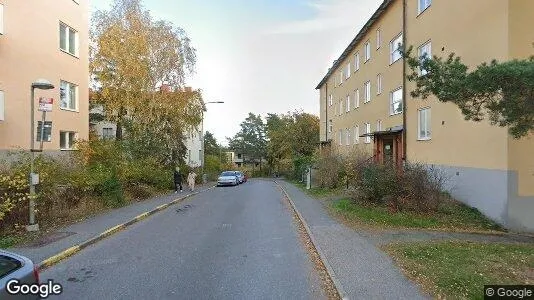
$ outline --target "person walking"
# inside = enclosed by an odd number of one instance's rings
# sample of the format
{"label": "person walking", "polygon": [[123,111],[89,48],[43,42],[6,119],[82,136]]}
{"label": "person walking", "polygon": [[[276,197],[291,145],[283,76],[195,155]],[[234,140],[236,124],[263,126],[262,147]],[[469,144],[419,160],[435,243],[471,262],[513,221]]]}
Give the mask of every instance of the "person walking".
{"label": "person walking", "polygon": [[197,174],[192,171],[191,171],[188,176],[188,184],[191,191],[194,191],[195,185],[195,181]]}
{"label": "person walking", "polygon": [[180,188],[180,192],[182,192],[182,175],[179,167],[176,167],[174,171],[174,179],[175,189],[175,193],[178,193],[178,187]]}

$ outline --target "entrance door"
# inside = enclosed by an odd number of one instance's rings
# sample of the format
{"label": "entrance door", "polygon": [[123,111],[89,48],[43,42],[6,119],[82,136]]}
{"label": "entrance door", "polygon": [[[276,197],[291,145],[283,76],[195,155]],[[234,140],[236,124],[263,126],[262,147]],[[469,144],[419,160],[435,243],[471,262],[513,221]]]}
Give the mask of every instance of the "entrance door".
{"label": "entrance door", "polygon": [[392,138],[384,138],[382,143],[383,147],[382,151],[383,155],[383,162],[388,164],[394,162],[394,154],[395,156],[394,149],[394,139]]}

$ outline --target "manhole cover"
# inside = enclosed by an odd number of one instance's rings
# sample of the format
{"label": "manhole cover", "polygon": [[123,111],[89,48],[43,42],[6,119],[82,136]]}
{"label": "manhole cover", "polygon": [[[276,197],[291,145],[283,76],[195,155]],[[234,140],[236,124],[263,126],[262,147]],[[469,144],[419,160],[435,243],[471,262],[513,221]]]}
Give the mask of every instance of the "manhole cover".
{"label": "manhole cover", "polygon": [[27,244],[26,247],[41,247],[57,241],[72,235],[77,234],[74,232],[53,232],[34,241]]}

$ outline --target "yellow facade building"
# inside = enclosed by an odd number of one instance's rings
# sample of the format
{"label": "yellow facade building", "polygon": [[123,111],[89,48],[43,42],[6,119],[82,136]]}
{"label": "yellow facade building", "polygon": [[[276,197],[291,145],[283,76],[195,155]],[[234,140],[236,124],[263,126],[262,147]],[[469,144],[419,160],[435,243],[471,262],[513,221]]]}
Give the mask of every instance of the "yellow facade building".
{"label": "yellow facade building", "polygon": [[88,0],[60,0],[48,1],[26,0],[0,0],[0,152],[19,149],[30,150],[30,103],[31,85],[38,79],[45,79],[54,85],[54,89],[46,90],[35,89],[35,108],[34,115],[35,147],[37,148],[41,140],[42,113],[38,109],[38,98],[53,98],[52,111],[47,113],[44,125],[43,150],[47,152],[55,152],[72,150],[75,139],[88,139],[89,125],[89,107],[88,103],[89,83],[88,41],[89,29],[89,7]]}
{"label": "yellow facade building", "polygon": [[458,107],[451,103],[441,103],[434,96],[424,100],[410,97],[410,93],[415,87],[414,83],[403,79],[409,70],[398,50],[401,45],[412,46],[416,55],[428,54],[446,57],[451,51],[460,56],[463,62],[471,67],[496,59],[502,61],[527,58],[534,55],[534,17],[534,1],[514,0],[385,0],[329,70],[317,87],[320,91],[320,116],[321,120],[320,139],[323,146],[347,154],[355,147],[366,150],[380,162],[389,157],[400,165],[404,160],[422,162],[440,169],[447,175],[448,189],[454,197],[478,209],[491,218],[509,228],[520,231],[534,231],[534,135],[517,140],[508,134],[507,129],[492,125],[487,121],[478,122],[466,121]]}

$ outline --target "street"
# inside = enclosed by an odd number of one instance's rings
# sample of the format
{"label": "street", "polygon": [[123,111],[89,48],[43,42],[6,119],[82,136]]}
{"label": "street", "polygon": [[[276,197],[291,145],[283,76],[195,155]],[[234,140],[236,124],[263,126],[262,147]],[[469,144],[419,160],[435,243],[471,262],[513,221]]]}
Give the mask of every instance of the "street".
{"label": "street", "polygon": [[92,246],[46,270],[41,275],[41,282],[50,279],[63,285],[64,292],[56,299],[325,299],[321,281],[299,237],[297,228],[279,190],[273,182],[265,180],[251,180],[237,187],[218,187],[197,195],[150,217]]}

